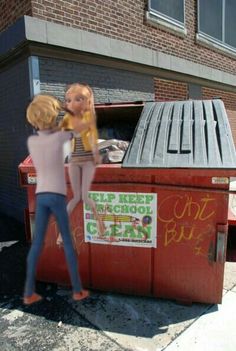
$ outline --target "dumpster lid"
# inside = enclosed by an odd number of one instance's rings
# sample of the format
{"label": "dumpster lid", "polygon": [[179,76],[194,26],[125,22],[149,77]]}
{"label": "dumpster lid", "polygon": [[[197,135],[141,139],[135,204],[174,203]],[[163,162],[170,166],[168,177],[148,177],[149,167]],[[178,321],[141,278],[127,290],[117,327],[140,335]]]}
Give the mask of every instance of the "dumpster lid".
{"label": "dumpster lid", "polygon": [[223,102],[217,98],[213,100],[179,101],[171,102],[149,102],[145,104],[141,115],[123,162],[122,167],[129,168],[231,168],[236,168],[236,157],[235,148],[225,108]]}

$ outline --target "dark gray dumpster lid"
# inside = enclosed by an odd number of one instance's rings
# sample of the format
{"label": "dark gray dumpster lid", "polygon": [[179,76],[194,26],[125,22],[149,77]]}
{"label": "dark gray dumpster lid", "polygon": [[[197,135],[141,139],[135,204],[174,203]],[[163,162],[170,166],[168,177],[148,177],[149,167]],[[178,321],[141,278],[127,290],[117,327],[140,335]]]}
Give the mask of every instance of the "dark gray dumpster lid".
{"label": "dark gray dumpster lid", "polygon": [[218,99],[216,100],[162,102],[149,102],[145,104],[128,150],[123,161],[122,167],[133,168],[231,168],[236,168],[236,157],[235,148],[230,127],[224,105],[222,101]]}

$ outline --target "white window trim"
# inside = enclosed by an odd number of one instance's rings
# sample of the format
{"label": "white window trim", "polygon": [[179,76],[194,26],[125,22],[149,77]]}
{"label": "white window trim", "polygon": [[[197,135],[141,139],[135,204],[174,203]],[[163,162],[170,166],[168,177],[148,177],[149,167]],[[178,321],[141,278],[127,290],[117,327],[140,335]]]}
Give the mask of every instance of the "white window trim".
{"label": "white window trim", "polygon": [[178,23],[166,17],[156,12],[154,12],[150,10],[151,11],[146,11],[146,19],[147,23],[152,25],[161,29],[163,29],[173,34],[177,35],[181,37],[185,37],[187,34],[187,30],[184,24]]}
{"label": "white window trim", "polygon": [[204,33],[200,32],[199,31],[196,35],[196,42],[199,44],[222,53],[235,59],[236,57],[236,47],[235,49],[232,47],[226,45],[220,41],[218,41],[212,37],[209,36]]}
{"label": "white window trim", "polygon": [[[235,58],[236,56],[236,48],[226,44],[224,41],[218,40],[217,39],[213,37],[208,35],[200,30],[200,3],[198,0],[197,5],[197,16],[198,24],[197,22],[198,27],[198,31],[196,34],[196,41],[197,43],[220,52],[225,54],[230,57]],[[223,6],[222,13],[222,24],[224,27],[225,15],[224,17],[225,6]],[[224,37],[225,30],[223,27],[223,35]]]}
{"label": "white window trim", "polygon": [[180,22],[157,11],[151,7],[151,0],[148,0],[148,9],[146,12],[146,19],[147,23],[154,26],[167,31],[173,34],[177,35],[181,37],[185,37],[187,34],[187,30],[185,26],[185,0],[183,0],[184,4],[184,23]]}

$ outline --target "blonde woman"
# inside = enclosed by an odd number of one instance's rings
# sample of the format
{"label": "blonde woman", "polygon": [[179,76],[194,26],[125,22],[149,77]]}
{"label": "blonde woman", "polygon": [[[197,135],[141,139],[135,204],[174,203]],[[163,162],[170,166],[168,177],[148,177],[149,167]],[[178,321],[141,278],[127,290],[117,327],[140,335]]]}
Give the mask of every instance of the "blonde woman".
{"label": "blonde woman", "polygon": [[[94,97],[92,89],[88,85],[77,83],[70,85],[65,94],[65,108],[69,113],[65,115],[60,127],[64,130],[75,130],[75,126],[80,133],[75,133],[72,146],[72,152],[69,161],[68,169],[73,195],[67,206],[67,210],[70,215],[80,200],[83,200],[91,209],[97,222],[99,235],[102,236],[105,230],[105,227],[96,210],[96,204],[89,196],[89,192],[94,176],[97,164],[100,163],[100,157],[97,145],[98,137],[98,133],[96,125],[96,119],[94,103]],[[59,246],[61,243],[61,237],[59,234],[57,241]]]}

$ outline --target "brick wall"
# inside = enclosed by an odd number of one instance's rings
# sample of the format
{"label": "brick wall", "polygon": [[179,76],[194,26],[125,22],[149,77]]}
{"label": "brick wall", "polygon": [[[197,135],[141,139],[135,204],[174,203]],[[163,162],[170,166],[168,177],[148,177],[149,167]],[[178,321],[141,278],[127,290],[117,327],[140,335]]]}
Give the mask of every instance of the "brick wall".
{"label": "brick wall", "polygon": [[[26,60],[15,65],[0,73],[0,148],[1,146],[0,161],[1,168],[0,177],[0,212],[16,218],[23,221],[23,209],[27,207],[26,194],[25,190],[20,188],[18,176],[18,166],[25,158],[28,154],[26,146],[26,138],[33,131],[25,119],[25,110],[30,98],[30,89],[28,69],[28,61]],[[84,81],[90,84],[93,88],[95,92],[96,102],[105,102],[147,100],[154,100],[154,89],[152,77],[141,74],[95,66],[54,59],[40,58],[39,62],[41,89],[41,93],[46,93],[53,94],[63,99],[64,94],[64,90],[67,84],[76,81]]]}
{"label": "brick wall", "polygon": [[228,109],[226,110],[230,125],[232,133],[235,146],[236,146],[236,110],[233,111]]}
{"label": "brick wall", "polygon": [[22,15],[27,15],[31,16],[32,14],[31,0],[1,0],[0,3],[0,32],[8,27],[15,22],[18,18],[24,16]]}
{"label": "brick wall", "polygon": [[19,220],[23,221],[23,210],[26,206],[25,191],[20,188],[18,176],[18,164],[23,161],[27,154],[26,145],[26,139],[31,129],[28,125],[25,119],[25,109],[29,101],[29,88],[28,65],[28,61],[24,61],[0,73],[0,151],[0,168],[0,212],[4,213]]}
{"label": "brick wall", "polygon": [[160,101],[184,100],[188,99],[188,84],[185,83],[168,80],[159,79],[155,78],[154,80],[155,96],[155,100]]}
{"label": "brick wall", "polygon": [[216,97],[220,97],[223,101],[225,105],[226,109],[232,110],[236,111],[236,93],[232,93],[221,90],[212,89],[204,87],[202,89],[202,93],[203,99],[211,99]]}
{"label": "brick wall", "polygon": [[[120,39],[128,42],[133,43],[169,54],[180,57],[234,74],[236,73],[235,63],[235,59],[231,58],[195,43],[195,34],[197,26],[197,0],[185,0],[186,23],[187,35],[182,38],[146,23],[145,16],[145,11],[148,1],[146,0],[119,0],[118,3],[113,0],[72,0],[74,1],[62,0],[58,1],[52,0],[32,0],[32,16],[49,21],[102,34],[114,38]],[[31,14],[31,10],[29,6],[30,0],[5,0],[0,7],[2,17],[0,30],[8,25],[7,22],[12,22],[17,18],[25,14]]]}
{"label": "brick wall", "polygon": [[[154,100],[154,92],[153,77],[148,75],[99,66],[55,59],[40,58],[39,62],[40,72],[40,87],[42,92],[52,94],[64,100],[64,94],[66,86],[70,83],[77,82],[85,82],[93,88],[96,103],[119,102],[147,101]],[[131,140],[138,119],[140,114],[130,116],[128,112],[124,111],[115,114],[110,108],[108,119],[107,112],[104,122],[104,113],[98,116],[99,137],[106,139],[116,139]]]}
{"label": "brick wall", "polygon": [[87,0],[59,1],[49,0],[45,1],[39,0],[32,0],[32,6],[33,16],[39,18],[57,23],[103,34],[110,37],[119,39],[133,43],[169,54],[187,59],[205,65],[223,70],[235,74],[235,59],[230,58],[199,45],[195,44],[195,33],[197,26],[197,0],[186,0],[185,4],[187,36],[182,38],[155,27],[145,22],[145,11],[148,1],[146,0],[120,0],[116,2],[113,0]]}
{"label": "brick wall", "polygon": [[[189,98],[189,85],[186,83],[162,79],[154,78],[155,100],[165,100],[163,101],[172,100],[185,100]],[[222,99],[225,105],[226,109],[236,111],[236,93],[224,91],[219,89],[214,89],[206,87],[201,87],[201,96],[198,97],[201,99],[212,99],[218,97]]]}
{"label": "brick wall", "polygon": [[94,65],[78,63],[56,59],[40,58],[39,62],[40,72],[41,90],[44,92],[54,94],[63,100],[66,85],[77,81],[81,82],[85,82],[93,87],[96,103],[111,102],[118,102],[144,100],[142,101],[154,100],[154,92],[153,77],[148,75],[110,68]]}

